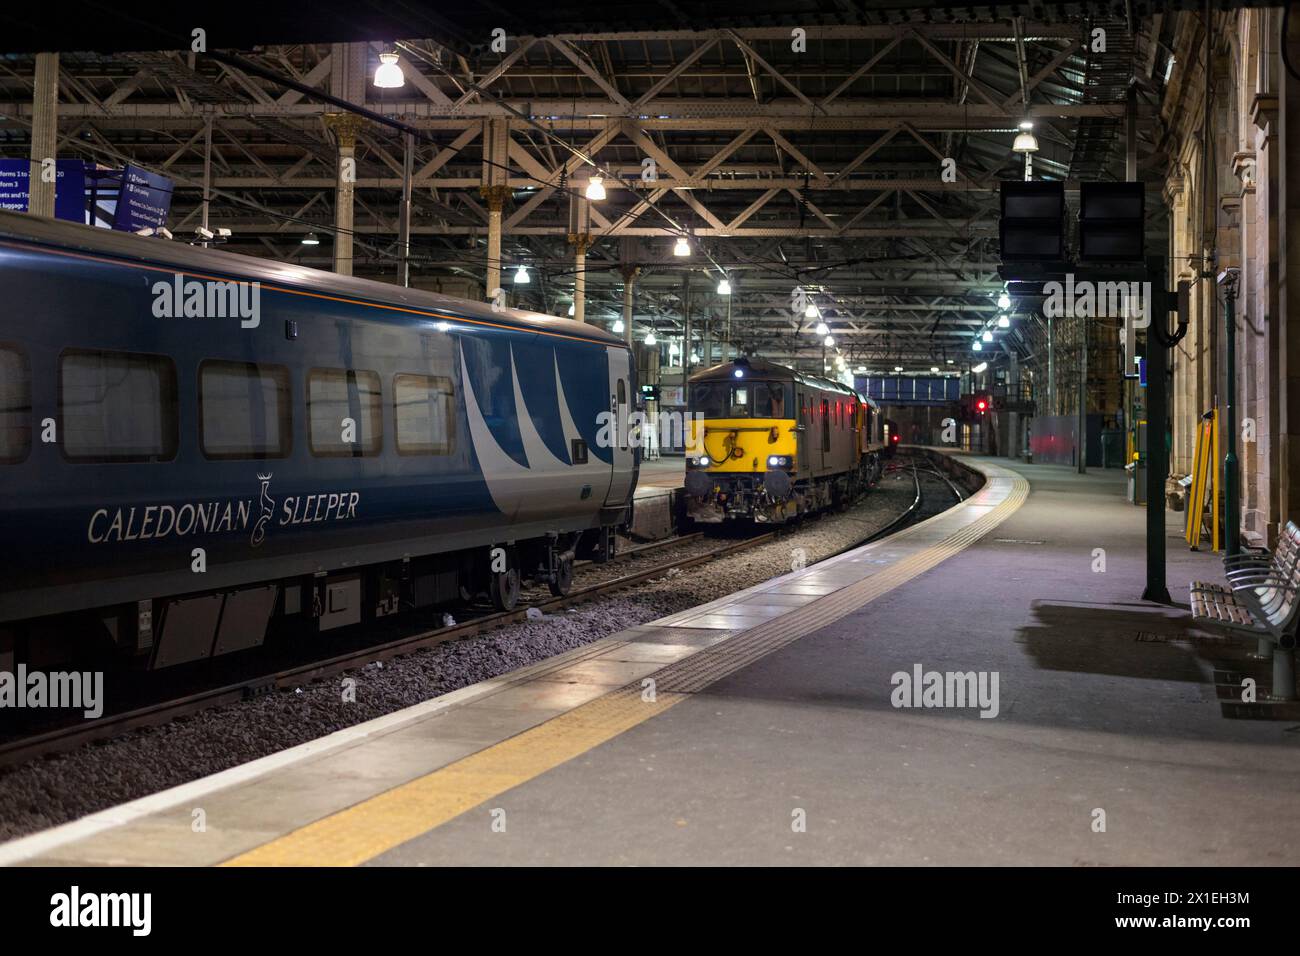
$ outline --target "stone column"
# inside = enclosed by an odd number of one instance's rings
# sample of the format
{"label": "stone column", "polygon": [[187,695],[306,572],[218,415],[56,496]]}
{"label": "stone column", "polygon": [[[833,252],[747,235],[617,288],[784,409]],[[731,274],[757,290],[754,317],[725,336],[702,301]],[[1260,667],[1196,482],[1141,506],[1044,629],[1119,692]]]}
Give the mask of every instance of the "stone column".
{"label": "stone column", "polygon": [[52,161],[56,156],[57,138],[59,53],[38,53],[36,57],[31,140],[29,192],[29,214],[53,218],[55,211],[55,181],[44,182],[42,176],[42,162],[48,159]]}
{"label": "stone column", "polygon": [[681,297],[683,322],[683,341],[681,358],[683,373],[683,383],[691,376],[691,363],[690,359],[693,335],[690,314],[690,273],[683,273]]}
{"label": "stone column", "polygon": [[[1018,458],[1023,445],[1020,415],[1017,411],[1012,411],[1007,414],[1007,423],[1004,456],[1010,458]],[[1008,399],[1013,402],[1020,402],[1020,369],[1017,351],[1011,349],[1006,349],[1009,361],[1007,388]]]}
{"label": "stone column", "polygon": [[1261,512],[1255,534],[1265,540],[1248,539],[1252,542],[1274,546],[1286,517],[1282,505],[1280,465],[1281,379],[1281,336],[1279,326],[1282,304],[1279,282],[1282,271],[1280,196],[1282,165],[1278,142],[1279,122],[1278,99],[1275,85],[1279,19],[1276,11],[1246,11],[1256,26],[1250,33],[1255,46],[1253,92],[1250,103],[1248,132],[1253,133],[1253,248],[1248,274],[1243,262],[1243,286],[1251,285],[1250,322],[1262,338],[1255,356],[1259,398],[1254,409],[1256,442],[1253,449],[1244,445],[1244,456],[1254,456],[1258,475],[1257,504]]}
{"label": "stone column", "polygon": [[485,298],[489,301],[494,299],[501,287],[502,261],[501,257],[502,235],[502,218],[504,202],[509,195],[509,187],[502,185],[480,186],[480,195],[486,200],[488,207],[488,231],[485,294]]}
{"label": "stone column", "polygon": [[574,246],[575,264],[574,319],[579,322],[585,322],[585,264],[586,254],[591,245],[592,237],[586,233],[568,235],[568,241]]}
{"label": "stone column", "polygon": [[490,118],[483,121],[483,162],[480,191],[488,206],[488,233],[485,296],[491,302],[500,290],[503,265],[501,252],[504,204],[510,193],[507,177],[509,134],[508,120],[501,118]]}
{"label": "stone column", "polygon": [[575,191],[570,200],[570,214],[567,241],[574,247],[575,265],[574,319],[579,322],[585,322],[585,264],[586,254],[592,243],[592,237],[590,231],[590,203],[580,192]]}
{"label": "stone column", "polygon": [[[1185,474],[1191,471],[1190,451],[1195,442],[1195,367],[1188,340],[1184,340],[1171,351],[1170,359],[1174,373],[1173,385],[1169,399],[1169,410],[1173,428],[1170,465],[1172,473]],[[1170,233],[1169,239],[1172,264],[1170,272],[1170,287],[1175,289],[1180,280],[1196,282],[1196,272],[1187,257],[1191,252],[1189,215],[1186,182],[1178,166],[1164,185],[1164,198],[1169,211]],[[1194,336],[1194,330],[1189,326],[1188,338]]]}
{"label": "stone column", "polygon": [[364,126],[366,121],[358,115],[349,113],[331,113],[324,116],[325,123],[335,136],[338,150],[338,161],[336,185],[335,226],[333,265],[336,274],[353,275],[353,255],[354,201],[356,174],[356,135]]}
{"label": "stone column", "polygon": [[1280,88],[1278,148],[1280,195],[1279,201],[1281,262],[1279,278],[1280,299],[1279,322],[1280,334],[1279,351],[1281,403],[1281,420],[1279,426],[1279,519],[1284,520],[1300,518],[1300,82],[1283,72],[1277,80]]}
{"label": "stone column", "polygon": [[623,309],[624,339],[629,345],[633,345],[633,323],[635,288],[635,282],[640,272],[640,267],[624,265],[622,272],[624,280],[624,298]]}

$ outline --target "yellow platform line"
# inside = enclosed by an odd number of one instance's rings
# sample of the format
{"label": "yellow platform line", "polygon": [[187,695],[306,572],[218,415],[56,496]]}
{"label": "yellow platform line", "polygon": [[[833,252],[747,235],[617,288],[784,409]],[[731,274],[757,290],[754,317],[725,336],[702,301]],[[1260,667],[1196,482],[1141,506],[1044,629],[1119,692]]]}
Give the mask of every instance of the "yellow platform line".
{"label": "yellow platform line", "polygon": [[[222,866],[356,866],[374,858],[614,738],[689,698],[691,693],[658,693],[654,701],[644,701],[639,685],[631,685],[609,693],[520,734],[225,861]],[[798,625],[783,640],[757,640],[752,654],[739,653],[708,674],[707,686],[889,592],[970,546],[1016,511],[1028,497],[1028,482],[1017,474],[1008,497],[976,521],[867,579],[871,584],[842,605],[828,600],[827,614],[809,614],[820,601],[798,610]],[[745,642],[743,633],[731,641]]]}
{"label": "yellow platform line", "polygon": [[643,701],[640,689],[623,688],[576,708],[523,733],[292,832],[224,862],[222,866],[357,866],[442,824],[508,790],[526,782],[586,752],[686,699],[686,695],[658,694],[653,702]]}

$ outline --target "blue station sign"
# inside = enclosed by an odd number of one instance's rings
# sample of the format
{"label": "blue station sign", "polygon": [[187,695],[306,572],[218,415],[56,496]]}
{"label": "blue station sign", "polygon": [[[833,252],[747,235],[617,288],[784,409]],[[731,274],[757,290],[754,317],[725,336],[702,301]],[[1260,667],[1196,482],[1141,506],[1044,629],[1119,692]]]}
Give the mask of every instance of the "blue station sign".
{"label": "blue station sign", "polygon": [[167,178],[129,164],[123,169],[120,192],[116,206],[116,213],[113,228],[120,231],[136,232],[145,228],[160,228],[166,225],[173,191],[173,182]]}
{"label": "blue station sign", "polygon": [[[86,223],[85,164],[81,159],[56,159],[55,164],[55,218],[82,223]],[[26,159],[0,159],[0,209],[26,212],[29,206],[31,162]]]}

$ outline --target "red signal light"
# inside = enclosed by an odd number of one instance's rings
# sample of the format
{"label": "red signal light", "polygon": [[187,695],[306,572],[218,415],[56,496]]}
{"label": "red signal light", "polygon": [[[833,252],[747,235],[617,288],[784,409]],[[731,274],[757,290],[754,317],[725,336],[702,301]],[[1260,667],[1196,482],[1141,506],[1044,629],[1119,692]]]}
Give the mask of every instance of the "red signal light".
{"label": "red signal light", "polygon": [[900,436],[896,434],[892,436],[892,441],[897,442],[900,440]]}
{"label": "red signal light", "polygon": [[976,404],[977,410],[983,413],[987,408],[987,402],[983,399],[979,399]]}

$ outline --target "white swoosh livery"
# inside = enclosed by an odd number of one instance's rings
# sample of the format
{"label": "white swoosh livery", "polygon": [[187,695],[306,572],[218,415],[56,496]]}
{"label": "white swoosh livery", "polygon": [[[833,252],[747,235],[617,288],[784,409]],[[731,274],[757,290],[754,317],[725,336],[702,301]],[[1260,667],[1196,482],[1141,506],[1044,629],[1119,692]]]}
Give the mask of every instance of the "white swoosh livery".
{"label": "white swoosh livery", "polygon": [[[610,481],[611,466],[590,455],[587,464],[573,465],[556,457],[538,433],[522,395],[512,348],[510,352],[511,373],[517,420],[528,465],[522,465],[501,449],[483,415],[472,384],[462,346],[461,361],[466,410],[474,449],[491,496],[498,509],[509,519],[527,519],[557,513],[557,505],[566,513],[594,512],[599,508]],[[581,437],[572,417],[562,385],[556,360],[553,353],[559,411],[567,447],[571,448],[573,439]],[[587,498],[582,496],[583,486],[589,486]]]}

